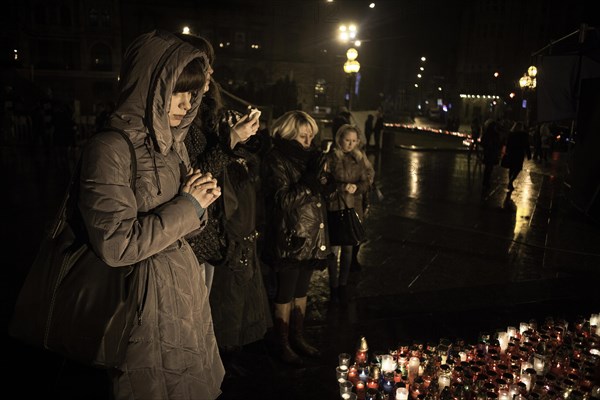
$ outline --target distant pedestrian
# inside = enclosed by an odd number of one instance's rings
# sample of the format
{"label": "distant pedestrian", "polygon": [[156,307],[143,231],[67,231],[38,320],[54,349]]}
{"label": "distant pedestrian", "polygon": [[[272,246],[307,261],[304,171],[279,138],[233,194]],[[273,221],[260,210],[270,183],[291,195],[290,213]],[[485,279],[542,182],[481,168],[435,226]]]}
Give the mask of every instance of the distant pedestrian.
{"label": "distant pedestrian", "polygon": [[365,148],[368,148],[370,144],[370,139],[373,133],[374,125],[373,127],[374,121],[374,117],[372,114],[368,114],[367,118],[365,122],[364,131],[366,142],[364,145]]}
{"label": "distant pedestrian", "polygon": [[552,140],[552,135],[550,125],[551,124],[547,122],[542,124],[540,128],[541,144],[541,161],[545,166],[548,162],[551,150]]}
{"label": "distant pedestrian", "polygon": [[474,117],[471,123],[471,144],[470,142],[468,157],[470,158],[473,151],[477,154],[479,143],[479,139],[481,135],[481,131],[482,129],[481,124],[478,117]]}
{"label": "distant pedestrian", "polygon": [[515,189],[513,183],[522,169],[525,156],[530,160],[532,158],[528,134],[522,122],[515,122],[510,131],[506,143],[506,151],[504,157],[503,166],[508,168],[508,190],[511,191]]}
{"label": "distant pedestrian", "polygon": [[501,154],[502,142],[500,130],[501,128],[499,122],[494,120],[486,121],[486,126],[482,137],[481,144],[483,148],[483,159],[484,169],[482,187],[482,198],[488,193],[490,186],[491,175],[495,166],[499,163]]}
{"label": "distant pedestrian", "polygon": [[383,111],[380,107],[377,112],[377,117],[374,126],[373,131],[375,139],[375,146],[377,150],[381,150],[381,138],[384,125],[384,115]]}
{"label": "distant pedestrian", "polygon": [[332,137],[334,140],[338,130],[342,125],[347,124],[352,124],[352,115],[345,106],[340,107],[338,114],[333,118],[331,129]]}

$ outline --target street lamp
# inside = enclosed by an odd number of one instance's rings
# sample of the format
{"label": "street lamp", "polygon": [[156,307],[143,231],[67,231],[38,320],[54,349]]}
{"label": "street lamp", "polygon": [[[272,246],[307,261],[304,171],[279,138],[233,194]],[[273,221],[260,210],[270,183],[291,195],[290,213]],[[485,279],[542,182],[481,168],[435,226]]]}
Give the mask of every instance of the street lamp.
{"label": "street lamp", "polygon": [[348,75],[348,95],[347,99],[348,105],[348,110],[351,111],[352,98],[353,94],[353,87],[356,75],[360,69],[360,63],[356,60],[358,56],[358,51],[354,48],[349,48],[346,53],[347,60],[344,64],[343,67],[344,72]]}
{"label": "street lamp", "polygon": [[530,107],[527,103],[529,98],[529,91],[535,90],[537,83],[536,77],[537,73],[537,68],[532,65],[528,69],[519,80],[519,86],[521,87],[523,96],[524,97],[522,107],[526,109],[526,116],[525,121],[529,126],[530,120]]}

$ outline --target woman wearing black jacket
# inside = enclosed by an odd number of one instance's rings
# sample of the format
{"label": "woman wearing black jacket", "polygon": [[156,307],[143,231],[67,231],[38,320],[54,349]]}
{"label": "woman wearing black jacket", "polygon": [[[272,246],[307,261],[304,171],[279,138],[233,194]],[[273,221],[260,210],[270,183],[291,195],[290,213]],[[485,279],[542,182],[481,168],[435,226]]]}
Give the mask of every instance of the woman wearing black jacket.
{"label": "woman wearing black jacket", "polygon": [[318,131],[316,121],[304,111],[289,111],[274,122],[272,130],[273,146],[265,156],[263,174],[266,208],[269,212],[266,230],[266,245],[262,257],[275,271],[277,278],[277,290],[274,303],[274,329],[280,356],[284,362],[298,365],[303,362],[297,352],[310,357],[319,357],[320,351],[305,341],[303,334],[303,323],[306,310],[307,294],[312,274],[315,269],[324,270],[331,255],[326,223],[327,219],[325,198],[335,190],[334,181],[325,170],[323,153],[311,142]]}

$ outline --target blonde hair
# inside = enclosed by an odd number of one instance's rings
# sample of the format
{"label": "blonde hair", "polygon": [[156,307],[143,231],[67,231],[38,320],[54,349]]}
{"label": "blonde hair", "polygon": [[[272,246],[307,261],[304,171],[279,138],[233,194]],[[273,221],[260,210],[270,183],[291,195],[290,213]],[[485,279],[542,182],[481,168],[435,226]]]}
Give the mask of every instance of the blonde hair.
{"label": "blonde hair", "polygon": [[285,113],[276,120],[273,124],[272,131],[272,135],[281,137],[282,139],[293,140],[299,135],[301,127],[307,125],[309,126],[314,137],[318,132],[318,126],[315,120],[306,112],[299,110],[293,110]]}
{"label": "blonde hair", "polygon": [[340,158],[342,157],[344,153],[342,150],[342,141],[345,135],[349,132],[355,132],[357,136],[358,142],[354,149],[350,152],[357,161],[363,160],[361,159],[366,158],[364,152],[360,149],[361,141],[361,132],[357,126],[348,124],[344,124],[336,132],[334,152],[337,157]]}

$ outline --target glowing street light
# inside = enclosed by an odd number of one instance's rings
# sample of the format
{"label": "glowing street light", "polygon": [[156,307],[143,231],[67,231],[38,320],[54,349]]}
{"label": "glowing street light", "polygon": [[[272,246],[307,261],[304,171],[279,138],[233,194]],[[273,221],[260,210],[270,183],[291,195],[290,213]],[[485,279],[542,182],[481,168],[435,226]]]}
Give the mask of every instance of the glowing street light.
{"label": "glowing street light", "polygon": [[352,98],[352,89],[354,78],[360,69],[360,63],[356,60],[358,56],[358,51],[354,48],[349,48],[346,53],[347,61],[344,63],[343,68],[344,72],[348,75],[348,109],[351,110]]}
{"label": "glowing street light", "polygon": [[519,80],[519,86],[523,89],[532,89],[536,88],[537,83],[536,78],[537,72],[537,68],[534,66],[530,66],[527,71]]}

